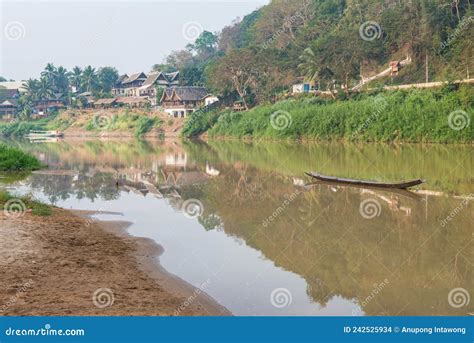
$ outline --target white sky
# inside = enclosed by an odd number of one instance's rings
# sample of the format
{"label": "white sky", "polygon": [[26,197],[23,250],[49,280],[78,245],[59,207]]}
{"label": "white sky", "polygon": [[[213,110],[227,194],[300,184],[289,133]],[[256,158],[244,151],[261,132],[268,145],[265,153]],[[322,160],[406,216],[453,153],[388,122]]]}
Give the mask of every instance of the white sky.
{"label": "white sky", "polygon": [[270,0],[217,0],[209,1],[188,0],[184,1],[158,0],[139,1],[107,0],[95,1],[87,0],[37,1],[0,0],[0,25],[2,32],[0,47],[0,75],[8,79],[22,80],[32,77],[38,77],[41,71],[48,62],[52,62],[57,66],[62,65],[69,70],[76,65],[83,67],[90,64],[95,67],[106,66],[114,66],[122,73],[131,73],[139,71],[148,72],[153,64],[162,62],[164,57],[171,51],[184,48],[189,42],[183,33],[183,28],[188,28],[188,37],[193,37],[195,27],[214,32],[219,31],[237,17],[241,17],[266,4]]}

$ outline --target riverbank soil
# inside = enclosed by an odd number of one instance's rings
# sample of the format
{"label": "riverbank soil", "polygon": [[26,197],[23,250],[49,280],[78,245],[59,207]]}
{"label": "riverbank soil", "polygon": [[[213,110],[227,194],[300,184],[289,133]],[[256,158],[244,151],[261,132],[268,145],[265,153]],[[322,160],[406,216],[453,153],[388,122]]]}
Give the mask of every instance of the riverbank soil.
{"label": "riverbank soil", "polygon": [[143,239],[137,239],[127,235],[124,229],[129,224],[117,222],[101,222],[87,218],[82,214],[60,209],[53,209],[53,215],[45,217],[37,217],[28,212],[19,218],[8,217],[1,211],[0,217],[0,315],[21,316],[68,316],[99,315],[104,316],[119,315],[123,316],[228,315],[229,313],[207,296],[160,268],[154,258],[159,254],[159,247],[151,241]]}

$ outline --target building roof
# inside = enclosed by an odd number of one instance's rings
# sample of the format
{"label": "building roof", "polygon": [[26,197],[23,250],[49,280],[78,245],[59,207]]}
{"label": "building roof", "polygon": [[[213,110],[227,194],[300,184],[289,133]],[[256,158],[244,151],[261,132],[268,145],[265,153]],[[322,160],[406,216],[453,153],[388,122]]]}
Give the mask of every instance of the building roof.
{"label": "building roof", "polygon": [[[151,86],[157,82],[162,85],[164,84],[169,86],[172,82],[177,81],[179,78],[179,71],[173,73],[153,72],[149,73],[146,79],[141,88],[143,89],[147,88]],[[160,82],[160,81],[164,81],[165,82]]]}
{"label": "building roof", "polygon": [[168,81],[172,82],[178,79],[179,77],[179,71],[175,71],[177,72],[169,73],[163,73],[163,74],[168,80]]}
{"label": "building roof", "polygon": [[24,87],[24,81],[9,81],[7,82],[0,82],[0,90],[1,88],[12,89],[17,90],[22,93],[26,92],[26,90]]}
{"label": "building roof", "polygon": [[8,100],[0,101],[0,107],[16,107],[18,106],[18,102],[17,99],[6,99]]}
{"label": "building roof", "polygon": [[18,89],[10,89],[0,88],[0,101],[3,101],[8,99],[12,99],[18,96],[19,94],[19,93]]}
{"label": "building roof", "polygon": [[130,77],[126,74],[122,74],[124,75],[120,75],[118,78],[116,83],[119,84],[123,82],[125,80],[129,78]]}
{"label": "building roof", "polygon": [[148,74],[147,78],[143,84],[142,87],[147,87],[153,85],[156,80],[157,80],[161,73],[162,72],[150,72],[152,73]]}
{"label": "building roof", "polygon": [[119,103],[128,104],[144,103],[148,103],[149,101],[147,98],[143,97],[120,97],[115,100]]}
{"label": "building roof", "polygon": [[121,82],[124,84],[133,82],[139,79],[146,79],[147,77],[143,72],[139,72],[131,75],[131,76]]}
{"label": "building roof", "polygon": [[204,99],[208,94],[207,90],[203,87],[172,87],[165,90],[163,94],[162,100],[170,99],[175,96],[183,101],[198,101]]}
{"label": "building roof", "polygon": [[104,99],[99,99],[95,101],[95,105],[107,105],[115,103],[118,100],[115,98],[108,98]]}

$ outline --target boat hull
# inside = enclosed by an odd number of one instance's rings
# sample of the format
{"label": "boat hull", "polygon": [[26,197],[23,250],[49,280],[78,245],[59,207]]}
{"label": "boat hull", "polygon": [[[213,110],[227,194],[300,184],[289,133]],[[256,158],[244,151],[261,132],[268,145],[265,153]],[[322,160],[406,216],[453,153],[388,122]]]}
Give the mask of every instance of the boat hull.
{"label": "boat hull", "polygon": [[422,184],[424,181],[420,179],[404,181],[402,182],[381,182],[361,180],[342,178],[327,176],[312,172],[310,172],[305,174],[315,179],[320,181],[352,185],[370,187],[384,188],[393,189],[406,189]]}

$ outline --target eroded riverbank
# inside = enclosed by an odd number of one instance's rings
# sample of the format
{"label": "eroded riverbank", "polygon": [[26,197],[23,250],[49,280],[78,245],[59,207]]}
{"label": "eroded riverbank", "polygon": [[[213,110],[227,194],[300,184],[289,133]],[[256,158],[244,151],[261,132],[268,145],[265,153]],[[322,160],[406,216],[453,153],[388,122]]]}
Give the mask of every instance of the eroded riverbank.
{"label": "eroded riverbank", "polygon": [[129,222],[102,222],[84,217],[89,213],[54,209],[52,215],[47,217],[39,217],[26,213],[17,219],[0,212],[0,268],[2,276],[0,283],[0,315],[22,316],[27,315],[56,316],[68,315],[81,316],[86,315],[155,316],[230,315],[228,311],[208,297],[204,292],[189,285],[175,276],[168,273],[156,263],[155,257],[162,253],[162,249],[151,240],[130,237],[126,232]]}

